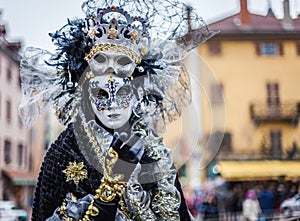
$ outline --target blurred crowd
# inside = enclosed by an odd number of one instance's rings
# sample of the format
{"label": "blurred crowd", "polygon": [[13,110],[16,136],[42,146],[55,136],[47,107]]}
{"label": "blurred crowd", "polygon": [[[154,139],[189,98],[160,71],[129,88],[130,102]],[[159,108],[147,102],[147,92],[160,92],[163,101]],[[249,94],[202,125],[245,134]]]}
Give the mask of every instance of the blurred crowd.
{"label": "blurred crowd", "polygon": [[210,181],[206,181],[201,187],[195,188],[191,188],[187,186],[184,187],[184,191],[188,208],[197,221],[199,220],[224,221],[263,221],[272,220],[279,216],[280,212],[280,205],[284,200],[292,197],[298,193],[299,187],[299,182],[267,182],[231,183]]}

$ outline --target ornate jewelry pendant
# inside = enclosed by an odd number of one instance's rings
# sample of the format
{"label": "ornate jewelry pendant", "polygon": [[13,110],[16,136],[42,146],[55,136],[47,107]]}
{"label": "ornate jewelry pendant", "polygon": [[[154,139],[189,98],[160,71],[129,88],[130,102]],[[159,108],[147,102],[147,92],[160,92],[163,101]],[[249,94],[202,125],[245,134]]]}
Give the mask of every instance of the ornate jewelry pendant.
{"label": "ornate jewelry pendant", "polygon": [[67,177],[66,182],[73,181],[77,186],[79,183],[79,181],[89,178],[87,176],[87,171],[88,170],[84,169],[84,165],[83,162],[78,163],[78,164],[75,162],[69,162],[69,166],[64,170],[63,169],[63,173],[65,173]]}
{"label": "ornate jewelry pendant", "polygon": [[116,197],[117,193],[116,194],[116,189],[107,183],[105,182],[100,185],[99,192],[98,192],[100,200],[102,200],[104,202],[110,202]]}

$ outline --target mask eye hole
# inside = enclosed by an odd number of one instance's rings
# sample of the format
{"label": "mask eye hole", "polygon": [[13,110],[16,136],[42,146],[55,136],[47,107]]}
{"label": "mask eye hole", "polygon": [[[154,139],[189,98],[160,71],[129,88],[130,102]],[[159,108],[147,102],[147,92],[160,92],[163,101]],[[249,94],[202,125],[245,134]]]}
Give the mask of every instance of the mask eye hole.
{"label": "mask eye hole", "polygon": [[94,59],[96,62],[101,64],[106,62],[106,60],[107,60],[105,56],[101,54],[96,54],[98,55],[95,55]]}
{"label": "mask eye hole", "polygon": [[126,56],[121,56],[123,57],[118,58],[117,63],[122,66],[128,65],[129,64],[133,62],[130,58]]}
{"label": "mask eye hole", "polygon": [[109,96],[108,92],[102,89],[94,88],[91,89],[91,94],[92,96],[97,98],[100,99],[108,99],[109,97]]}
{"label": "mask eye hole", "polygon": [[116,95],[119,97],[124,97],[130,94],[131,93],[131,89],[130,86],[125,86],[121,87],[118,91]]}

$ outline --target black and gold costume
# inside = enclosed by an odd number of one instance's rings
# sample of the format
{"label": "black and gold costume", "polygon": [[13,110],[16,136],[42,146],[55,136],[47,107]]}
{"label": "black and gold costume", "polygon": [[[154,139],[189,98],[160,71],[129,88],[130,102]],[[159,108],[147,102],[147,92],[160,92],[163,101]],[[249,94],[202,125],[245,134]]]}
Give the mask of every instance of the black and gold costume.
{"label": "black and gold costume", "polygon": [[[74,124],[70,124],[65,131],[61,133],[57,140],[51,145],[46,154],[42,165],[37,184],[33,208],[32,219],[34,221],[38,221],[45,220],[49,217],[51,217],[56,209],[61,206],[63,201],[68,193],[72,193],[78,199],[83,197],[89,193],[94,194],[96,190],[100,185],[101,179],[103,175],[88,162],[80,150],[84,149],[85,155],[94,156],[93,149],[88,147],[87,148],[81,148],[84,146],[90,145],[88,139],[84,140],[79,140],[80,146],[74,134]],[[66,182],[66,174],[62,172],[67,168],[70,162],[83,162],[85,170],[87,170],[88,178],[81,181],[77,185],[73,182]],[[113,202],[101,204],[100,213],[102,218],[93,217],[93,220],[114,220],[119,206],[117,200],[113,201]],[[175,186],[180,191],[181,197],[181,203],[179,209],[178,209],[181,221],[190,221],[190,216],[187,209],[179,181],[176,178]],[[150,193],[154,190],[156,183],[150,183],[142,185],[144,190]],[[86,153],[86,151],[91,151],[90,153]]]}

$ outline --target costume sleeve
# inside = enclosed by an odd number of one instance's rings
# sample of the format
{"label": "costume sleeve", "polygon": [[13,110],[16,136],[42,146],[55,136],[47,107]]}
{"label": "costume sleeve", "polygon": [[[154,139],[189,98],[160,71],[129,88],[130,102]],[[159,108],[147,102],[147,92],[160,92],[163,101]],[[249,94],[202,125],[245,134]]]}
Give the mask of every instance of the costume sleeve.
{"label": "costume sleeve", "polygon": [[[127,206],[127,208],[135,218],[138,218],[138,220],[170,220],[191,221],[191,216],[187,208],[181,186],[177,175],[174,186],[176,187],[176,192],[180,194],[178,196],[174,195],[170,192],[162,190],[157,188],[157,183],[149,183],[141,185],[136,183],[127,186],[127,191],[125,195],[125,199]],[[138,201],[138,204],[135,202]],[[177,208],[177,211],[174,209]]]}
{"label": "costume sleeve", "polygon": [[67,184],[65,181],[65,177],[62,171],[65,166],[64,161],[68,157],[66,153],[63,153],[63,145],[67,139],[70,139],[70,131],[66,129],[59,137],[50,147],[47,152],[44,158],[40,171],[36,187],[34,200],[32,214],[32,221],[43,221],[47,218],[51,216],[55,210],[62,202],[67,192]]}
{"label": "costume sleeve", "polygon": [[[127,209],[139,220],[160,220],[165,221],[170,220],[190,221],[191,219],[190,215],[186,206],[185,201],[173,162],[170,149],[169,151],[163,143],[159,141],[157,144],[152,144],[150,148],[146,148],[145,154],[138,170],[134,172],[127,186],[127,190],[125,193],[125,201],[127,205]],[[137,198],[139,203],[138,205],[135,203]]]}
{"label": "costume sleeve", "polygon": [[[66,193],[65,189],[65,185],[62,179],[62,176],[59,176],[62,170],[60,163],[54,163],[54,152],[50,148],[46,155],[43,163],[41,169],[39,176],[35,193],[35,197],[33,206],[32,219],[33,221],[37,221],[44,220],[48,217],[52,215],[53,212],[62,200]],[[50,147],[53,148],[53,145]]]}

